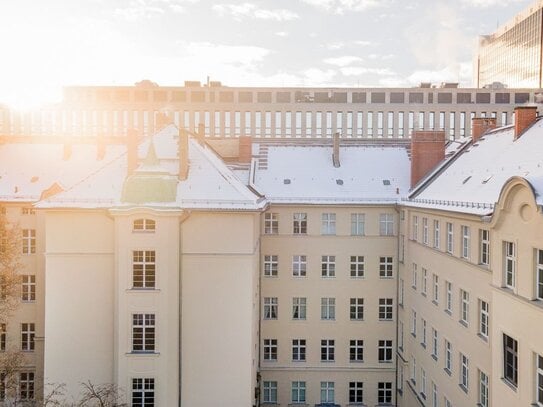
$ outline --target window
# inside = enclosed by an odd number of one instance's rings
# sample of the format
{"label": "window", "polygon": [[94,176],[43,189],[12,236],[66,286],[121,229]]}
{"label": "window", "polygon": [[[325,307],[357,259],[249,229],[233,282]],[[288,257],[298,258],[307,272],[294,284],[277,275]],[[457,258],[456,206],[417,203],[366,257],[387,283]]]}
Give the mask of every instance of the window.
{"label": "window", "polygon": [[417,327],[416,323],[417,319],[417,314],[415,310],[412,310],[411,329],[411,331],[412,335],[416,337],[417,331]]}
{"label": "window", "polygon": [[536,295],[537,299],[542,300],[543,300],[543,250],[539,249],[536,254]]}
{"label": "window", "polygon": [[429,241],[429,235],[428,224],[428,220],[425,216],[422,220],[423,222],[423,244],[428,245]]}
{"label": "window", "polygon": [[480,264],[485,265],[489,265],[490,255],[490,232],[487,230],[481,229],[480,232]]}
{"label": "window", "polygon": [[543,356],[537,355],[536,358],[536,381],[535,385],[537,393],[536,400],[538,404],[538,406],[543,406]]}
{"label": "window", "polygon": [[292,360],[295,361],[305,361],[306,359],[306,340],[304,339],[293,339],[292,342]]}
{"label": "window", "polygon": [[135,219],[133,223],[133,231],[136,232],[154,232],[156,228],[156,224],[154,220],[148,219]]}
{"label": "window", "polygon": [[6,397],[6,378],[7,374],[5,372],[1,372],[0,375],[0,402],[4,401]]}
{"label": "window", "polygon": [[448,222],[446,224],[447,235],[446,233],[446,242],[447,252],[451,254],[453,253],[454,247],[454,235],[453,224]]}
{"label": "window", "polygon": [[278,343],[277,339],[264,339],[264,360],[267,361],[275,361],[277,360],[278,348]]}
{"label": "window", "polygon": [[379,220],[380,224],[380,235],[383,236],[390,236],[394,234],[393,227],[394,222],[393,215],[394,214],[380,214]]}
{"label": "window", "polygon": [[381,403],[388,404],[392,403],[392,382],[378,382],[378,403]]}
{"label": "window", "polygon": [[293,216],[293,234],[306,234],[307,232],[307,214],[305,213],[294,213]]}
{"label": "window", "polygon": [[427,293],[427,270],[426,268],[422,268],[422,280],[421,294],[426,295]]}
{"label": "window", "polygon": [[20,400],[34,400],[34,384],[35,386],[34,377],[34,372],[20,372],[19,377],[19,396]]}
{"label": "window", "polygon": [[512,289],[515,287],[516,281],[516,261],[515,244],[511,242],[504,242],[504,254],[505,260],[504,265],[505,271],[504,275],[505,279],[505,286]]}
{"label": "window", "polygon": [[418,241],[418,216],[413,216],[413,220],[412,225],[413,223],[412,235],[412,239],[416,241]]}
{"label": "window", "polygon": [[416,290],[417,288],[417,282],[418,278],[417,265],[416,263],[413,263],[412,268],[412,288]]}
{"label": "window", "polygon": [[438,331],[434,328],[432,328],[432,355],[437,361],[438,355]]}
{"label": "window", "polygon": [[278,298],[276,297],[264,297],[264,319],[277,319],[278,317]]}
{"label": "window", "polygon": [[403,321],[399,321],[398,324],[398,348],[403,351],[404,345],[404,326]]}
{"label": "window", "polygon": [[333,340],[328,339],[325,339],[321,340],[321,361],[334,361],[334,346],[335,341]]}
{"label": "window", "polygon": [[292,265],[292,270],[293,276],[298,277],[304,277],[306,276],[307,268],[307,259],[305,255],[295,255],[293,256]]}
{"label": "window", "polygon": [[36,252],[36,231],[33,229],[23,229],[22,232],[23,236],[22,245],[22,253],[25,254],[35,254]]}
{"label": "window", "polygon": [[450,374],[452,370],[452,345],[449,341],[445,339],[444,341],[445,357],[445,362],[444,369]]}
{"label": "window", "polygon": [[426,399],[426,373],[425,369],[421,367],[420,371],[421,371],[420,391],[420,394],[423,399]]}
{"label": "window", "polygon": [[263,381],[263,402],[266,403],[277,403],[277,393],[278,389],[277,385],[277,381]]}
{"label": "window", "polygon": [[362,403],[363,401],[363,382],[349,382],[349,403]]}
{"label": "window", "polygon": [[324,235],[335,235],[336,233],[336,214],[334,213],[323,213],[321,218],[322,222],[321,227],[321,234]]}
{"label": "window", "polygon": [[31,207],[24,207],[22,208],[21,209],[21,214],[24,215],[35,215],[35,209]]}
{"label": "window", "polygon": [[379,301],[379,320],[392,320],[393,318],[393,299],[391,298],[380,298]]}
{"label": "window", "polygon": [[421,345],[425,348],[426,348],[427,328],[427,323],[425,319],[423,318],[421,318]]}
{"label": "window", "polygon": [[378,343],[378,361],[381,363],[387,363],[392,362],[392,340],[379,340]]}
{"label": "window", "polygon": [[153,352],[155,349],[155,314],[133,314],[132,331],[132,352]]}
{"label": "window", "polygon": [[133,272],[133,288],[155,288],[156,260],[155,250],[137,250],[133,252],[133,262],[132,266]]}
{"label": "window", "polygon": [[434,248],[439,249],[440,247],[440,223],[438,220],[434,220],[433,225],[434,223]]}
{"label": "window", "polygon": [[362,298],[350,298],[350,319],[353,320],[363,320],[364,318],[364,299]]}
{"label": "window", "polygon": [[325,255],[321,257],[321,276],[324,277],[335,277],[335,256]]}
{"label": "window", "polygon": [[379,271],[380,278],[392,278],[393,276],[393,257],[389,256],[381,256],[380,259],[380,264],[379,268],[380,272]]}
{"label": "window", "polygon": [[6,344],[7,328],[5,323],[1,323],[3,324],[0,324],[0,352],[2,352],[6,350]]}
{"label": "window", "polygon": [[452,298],[452,283],[446,280],[445,285],[445,290],[446,306],[445,311],[449,313],[450,314],[452,314],[452,303],[453,305]]}
{"label": "window", "polygon": [[469,293],[461,289],[460,292],[461,301],[460,303],[461,313],[460,318],[461,316],[460,322],[461,322],[466,325],[468,324],[469,320]]}
{"label": "window", "polygon": [[291,399],[292,403],[305,403],[306,399],[306,382],[304,381],[293,381],[291,384]]}
{"label": "window", "polygon": [[21,323],[21,351],[34,351],[35,323]]}
{"label": "window", "polygon": [[365,214],[361,213],[355,213],[351,214],[351,235],[356,236],[361,236],[365,234]]}
{"label": "window", "polygon": [[321,319],[326,320],[334,320],[335,318],[335,298],[327,297],[323,297],[325,298],[321,298]]}
{"label": "window", "polygon": [[403,279],[399,279],[399,289],[398,298],[399,306],[402,306],[403,308],[404,300],[404,281]]}
{"label": "window", "polygon": [[511,384],[516,387],[518,383],[518,342],[514,339],[503,333],[503,369],[504,379],[508,381]]}
{"label": "window", "polygon": [[480,371],[479,372],[479,381],[478,398],[478,402],[480,407],[488,407],[489,405],[489,377],[484,372]]}
{"label": "window", "polygon": [[460,385],[467,393],[467,391],[469,387],[469,360],[466,355],[460,353]]}
{"label": "window", "polygon": [[364,256],[350,256],[350,274],[351,278],[363,278],[364,276]]}
{"label": "window", "polygon": [[452,407],[452,403],[449,399],[448,400],[446,396],[444,399],[445,407]]}
{"label": "window", "polygon": [[305,297],[295,297],[293,298],[292,307],[293,305],[292,312],[292,318],[296,320],[305,320],[306,318],[307,301]]}
{"label": "window", "polygon": [[154,378],[132,378],[132,407],[151,407],[155,406],[155,382]]}
{"label": "window", "polygon": [[436,384],[433,381],[432,383],[432,407],[438,407],[438,393]]}
{"label": "window", "polygon": [[22,278],[22,297],[21,297],[23,302],[31,302],[35,301],[36,297],[36,275],[23,275]]}
{"label": "window", "polygon": [[278,219],[279,217],[278,213],[269,213],[269,212],[264,214],[264,233],[267,234],[278,234]]}
{"label": "window", "polygon": [[264,258],[264,276],[267,277],[277,277],[278,275],[278,256],[276,255],[265,255]]}
{"label": "window", "polygon": [[488,302],[481,300],[479,300],[479,333],[482,337],[487,338],[488,338],[489,330],[489,306]]}
{"label": "window", "polygon": [[321,382],[321,391],[320,402],[323,403],[334,403],[334,397],[335,399],[334,390],[334,382]]}
{"label": "window", "polygon": [[349,355],[349,360],[352,362],[363,362],[364,358],[363,359],[364,346],[364,342],[365,341],[357,339],[359,340],[350,340]]}
{"label": "window", "polygon": [[435,304],[438,304],[439,300],[439,279],[438,275],[434,274],[433,273],[432,280],[432,299]]}
{"label": "window", "polygon": [[461,226],[462,240],[462,257],[466,259],[470,259],[470,228],[467,226],[463,225]]}
{"label": "window", "polygon": [[412,358],[411,363],[411,382],[414,384],[416,384],[417,375],[416,360],[413,356]]}

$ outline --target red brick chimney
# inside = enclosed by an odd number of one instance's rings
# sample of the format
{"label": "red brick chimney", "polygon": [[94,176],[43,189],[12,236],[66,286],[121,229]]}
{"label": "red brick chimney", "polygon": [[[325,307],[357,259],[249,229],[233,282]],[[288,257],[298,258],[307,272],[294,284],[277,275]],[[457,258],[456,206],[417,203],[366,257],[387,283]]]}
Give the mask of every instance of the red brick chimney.
{"label": "red brick chimney", "polygon": [[488,131],[496,128],[496,118],[492,118],[474,117],[472,120],[472,142],[474,143],[478,141],[481,137],[483,135]]}
{"label": "red brick chimney", "polygon": [[339,168],[340,166],[340,158],[339,153],[340,151],[339,146],[340,140],[340,136],[339,132],[335,132],[333,136],[333,152],[332,154],[333,164],[335,168]]}
{"label": "red brick chimney", "polygon": [[239,162],[242,163],[249,163],[251,162],[252,154],[252,137],[250,136],[240,136],[239,139]]}
{"label": "red brick chimney", "polygon": [[198,140],[200,143],[200,144],[204,145],[206,143],[205,140],[205,128],[203,123],[199,123],[198,126],[197,132]]}
{"label": "red brick chimney", "polygon": [[71,142],[66,140],[63,147],[63,160],[66,161],[70,159],[72,154],[72,144]]}
{"label": "red brick chimney", "polygon": [[138,136],[136,130],[130,129],[127,136],[127,177],[133,174],[137,167],[138,159]]}
{"label": "red brick chimney", "polygon": [[411,144],[411,188],[415,185],[431,170],[445,158],[445,131],[415,131],[412,133]]}
{"label": "red brick chimney", "polygon": [[188,176],[189,164],[188,153],[189,149],[188,142],[188,132],[183,129],[179,129],[178,152],[179,165],[179,169],[178,180],[186,180]]}
{"label": "red brick chimney", "polygon": [[535,122],[537,115],[537,107],[533,106],[520,106],[515,108],[515,125],[514,140],[517,140],[524,132],[528,128]]}

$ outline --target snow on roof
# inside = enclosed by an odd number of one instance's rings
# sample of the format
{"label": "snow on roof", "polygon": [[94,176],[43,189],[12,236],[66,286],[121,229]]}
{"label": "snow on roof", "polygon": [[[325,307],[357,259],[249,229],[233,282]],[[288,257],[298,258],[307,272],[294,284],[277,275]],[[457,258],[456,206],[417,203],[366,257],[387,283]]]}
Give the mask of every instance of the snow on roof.
{"label": "snow on roof", "polygon": [[460,152],[458,156],[435,177],[420,188],[418,193],[414,194],[411,204],[418,204],[425,207],[444,207],[448,210],[458,210],[462,212],[478,214],[492,212],[494,203],[498,200],[502,188],[508,179],[514,176],[518,176],[527,179],[533,186],[539,201],[542,202],[543,188],[543,121],[539,120],[515,141],[514,138],[514,128],[510,127],[495,130],[487,134],[477,142]]}
{"label": "snow on roof", "polygon": [[[405,148],[394,146],[376,146],[359,144],[339,147],[340,168],[333,167],[332,145],[270,145],[265,148],[266,154],[257,158],[261,161],[254,166],[251,178],[256,189],[274,203],[331,203],[336,204],[373,203],[378,204],[395,202],[408,193],[410,178],[410,162]],[[257,145],[252,151],[261,150]]]}

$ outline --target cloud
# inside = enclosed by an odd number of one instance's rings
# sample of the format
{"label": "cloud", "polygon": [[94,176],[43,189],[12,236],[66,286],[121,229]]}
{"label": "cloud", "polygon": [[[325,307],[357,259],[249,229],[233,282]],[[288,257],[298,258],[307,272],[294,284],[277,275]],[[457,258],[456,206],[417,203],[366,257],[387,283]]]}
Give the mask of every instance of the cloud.
{"label": "cloud", "polygon": [[304,78],[304,82],[305,86],[313,86],[318,85],[329,84],[336,75],[338,73],[334,70],[330,69],[326,70],[322,70],[318,68],[309,68],[302,72]]}
{"label": "cloud", "polygon": [[288,37],[289,33],[284,31],[278,31],[280,32],[276,32],[275,35],[281,37]]}
{"label": "cloud", "polygon": [[363,67],[349,66],[340,68],[340,72],[345,76],[356,76],[366,74],[372,74],[380,76],[391,76],[396,74],[388,68],[371,68]]}
{"label": "cloud", "polygon": [[121,8],[114,8],[114,15],[121,18],[132,22],[165,14],[169,11],[171,11],[178,14],[187,12],[186,11],[185,5],[189,3],[194,4],[200,1],[198,0],[131,0],[128,6]]}
{"label": "cloud", "polygon": [[340,41],[338,42],[334,42],[326,44],[325,47],[330,50],[336,50],[341,49],[345,47],[345,43]]}
{"label": "cloud", "polygon": [[212,10],[223,16],[228,14],[234,17],[235,19],[240,20],[244,18],[250,18],[266,20],[281,21],[288,21],[298,19],[299,15],[294,12],[287,9],[267,9],[259,8],[255,5],[251,3],[244,3],[240,4],[220,4],[212,6]]}
{"label": "cloud", "polygon": [[407,77],[409,84],[413,85],[417,85],[423,82],[429,82],[437,84],[444,82],[450,82],[459,83],[463,85],[470,85],[472,70],[472,66],[470,62],[464,62],[452,67],[448,66],[442,69],[434,70],[417,70]]}
{"label": "cloud", "polygon": [[461,0],[461,3],[469,7],[483,8],[496,7],[504,7],[510,4],[515,3],[520,3],[524,0]]}
{"label": "cloud", "polygon": [[300,0],[303,2],[327,12],[332,12],[338,14],[342,14],[346,11],[352,11],[359,12],[374,8],[383,7],[388,6],[388,1],[384,0]]}
{"label": "cloud", "polygon": [[328,64],[337,66],[342,67],[346,67],[344,66],[350,65],[356,62],[361,62],[362,58],[355,56],[341,56],[343,57],[329,58],[328,58],[323,61]]}
{"label": "cloud", "polygon": [[395,57],[395,55],[391,54],[384,54],[386,55],[378,54],[368,54],[367,57],[368,59],[375,60],[387,60],[391,59]]}

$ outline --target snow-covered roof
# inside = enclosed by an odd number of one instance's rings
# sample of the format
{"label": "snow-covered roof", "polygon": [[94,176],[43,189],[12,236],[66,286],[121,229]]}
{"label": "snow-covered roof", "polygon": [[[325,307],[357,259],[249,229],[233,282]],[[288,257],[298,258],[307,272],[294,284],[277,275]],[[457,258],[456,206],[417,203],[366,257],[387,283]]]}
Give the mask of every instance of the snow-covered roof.
{"label": "snow-covered roof", "polygon": [[539,120],[514,141],[514,128],[510,126],[492,131],[488,133],[478,141],[459,152],[457,156],[439,170],[435,177],[431,177],[412,194],[409,205],[479,214],[488,214],[493,212],[493,208],[498,199],[503,186],[512,176],[518,176],[526,179],[531,184],[535,191],[538,204],[543,204],[543,121]]}
{"label": "snow-covered roof", "polygon": [[333,164],[331,145],[276,144],[266,145],[253,145],[253,154],[258,156],[251,175],[251,181],[256,189],[265,196],[270,202],[279,203],[347,204],[366,203],[382,204],[395,202],[408,193],[410,178],[410,163],[407,151],[404,146],[377,146],[362,143],[339,147],[339,157],[340,165],[337,169]]}

